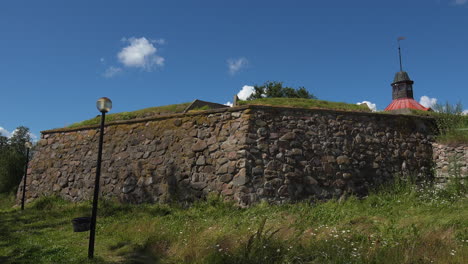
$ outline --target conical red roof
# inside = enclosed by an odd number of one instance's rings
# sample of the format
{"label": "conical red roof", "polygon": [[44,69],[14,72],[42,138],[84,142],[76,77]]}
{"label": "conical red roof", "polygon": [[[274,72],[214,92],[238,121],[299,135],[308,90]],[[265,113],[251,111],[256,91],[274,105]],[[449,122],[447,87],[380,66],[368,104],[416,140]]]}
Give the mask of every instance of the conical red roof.
{"label": "conical red roof", "polygon": [[423,106],[413,99],[411,98],[400,98],[392,101],[385,109],[385,111],[388,111],[402,109],[411,109],[427,111],[430,109]]}

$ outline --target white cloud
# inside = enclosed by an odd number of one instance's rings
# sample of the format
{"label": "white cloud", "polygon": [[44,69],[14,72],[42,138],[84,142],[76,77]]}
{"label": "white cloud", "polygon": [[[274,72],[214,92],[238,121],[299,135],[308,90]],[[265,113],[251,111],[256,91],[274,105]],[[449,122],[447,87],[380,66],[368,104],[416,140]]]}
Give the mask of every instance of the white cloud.
{"label": "white cloud", "polygon": [[463,111],[462,114],[464,115],[468,115],[468,109],[467,109]]}
{"label": "white cloud", "polygon": [[356,103],[357,105],[366,104],[369,108],[370,110],[374,112],[378,110],[377,109],[376,104],[372,103],[369,101],[364,101]]}
{"label": "white cloud", "polygon": [[107,78],[111,78],[118,74],[122,72],[122,69],[118,67],[111,66],[107,68],[103,74],[103,76]]}
{"label": "white cloud", "polygon": [[31,138],[32,143],[33,142],[37,142],[39,138],[34,134],[30,132],[29,131],[29,135]]}
{"label": "white cloud", "polygon": [[144,69],[149,70],[156,66],[164,67],[164,58],[156,54],[157,50],[155,46],[147,39],[145,37],[137,38],[132,37],[127,39],[123,37],[122,41],[130,43],[129,45],[123,48],[117,55],[120,62],[124,65],[128,67],[135,67]]}
{"label": "white cloud", "polygon": [[232,103],[229,101],[224,104],[225,105],[231,107],[233,107],[233,103]]}
{"label": "white cloud", "polygon": [[6,137],[10,138],[8,137],[10,137],[12,133],[9,132],[9,131],[2,127],[0,127],[0,135]]}
{"label": "white cloud", "polygon": [[427,96],[422,96],[420,99],[419,103],[425,107],[431,108],[437,103],[437,99],[435,98],[431,98]]}
{"label": "white cloud", "polygon": [[166,44],[166,40],[162,38],[159,39],[151,40],[151,42],[159,45],[163,45]]}
{"label": "white cloud", "polygon": [[468,3],[468,0],[455,0],[454,3],[456,5],[463,5],[467,3]]}
{"label": "white cloud", "polygon": [[[16,133],[17,133],[17,129],[16,129],[11,132],[10,132],[6,129],[2,127],[0,127],[0,135],[5,137],[10,138]],[[38,140],[38,136],[37,136],[29,131],[29,136],[30,136],[32,141],[35,142]]]}
{"label": "white cloud", "polygon": [[237,95],[240,100],[247,100],[248,96],[249,98],[251,94],[254,93],[254,86],[244,85],[240,91],[239,91]]}
{"label": "white cloud", "polygon": [[239,71],[243,68],[248,65],[248,61],[246,58],[242,57],[237,59],[232,59],[232,58],[227,60],[227,64],[229,72],[232,75],[236,74]]}

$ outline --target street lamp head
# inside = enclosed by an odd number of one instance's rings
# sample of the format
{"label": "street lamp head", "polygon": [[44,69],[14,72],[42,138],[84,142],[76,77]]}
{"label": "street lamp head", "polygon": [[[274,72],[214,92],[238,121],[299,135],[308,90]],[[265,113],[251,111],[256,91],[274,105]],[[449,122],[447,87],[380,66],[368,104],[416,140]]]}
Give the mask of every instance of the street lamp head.
{"label": "street lamp head", "polygon": [[25,141],[25,146],[27,149],[31,149],[32,147],[32,143],[28,141],[26,143]]}
{"label": "street lamp head", "polygon": [[96,104],[98,110],[102,113],[106,113],[110,111],[112,107],[112,102],[109,98],[105,97],[99,98]]}

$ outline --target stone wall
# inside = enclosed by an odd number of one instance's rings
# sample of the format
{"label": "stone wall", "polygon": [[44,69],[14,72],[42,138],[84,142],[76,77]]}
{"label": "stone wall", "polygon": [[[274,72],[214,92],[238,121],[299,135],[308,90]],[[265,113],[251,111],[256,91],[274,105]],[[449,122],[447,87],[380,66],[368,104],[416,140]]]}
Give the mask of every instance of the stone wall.
{"label": "stone wall", "polygon": [[[278,107],[252,106],[243,106],[226,109],[220,109],[108,124],[105,131],[101,184],[101,195],[105,197],[115,197],[128,202],[159,202],[178,201],[191,202],[213,192],[244,206],[263,200],[278,203],[293,200],[312,198],[325,199],[353,193],[364,196],[371,187],[392,179],[393,174],[417,174],[422,177],[431,177],[432,159],[432,130],[433,124],[431,119],[403,116],[337,111],[297,109]],[[95,177],[98,128],[94,126],[75,129],[63,129],[44,131],[28,170],[27,195],[28,201],[43,195],[56,194],[70,200],[77,201],[91,198]]]}
{"label": "stone wall", "polygon": [[435,179],[436,183],[440,186],[444,186],[448,182],[450,178],[457,177],[465,178],[468,177],[468,144],[447,144],[433,143],[433,156],[435,164]]}
{"label": "stone wall", "polygon": [[309,198],[327,199],[352,193],[365,196],[369,189],[392,179],[395,174],[414,175],[427,178],[431,178],[432,158],[432,121],[409,116],[398,116],[392,115],[351,113],[332,111],[317,111],[270,108],[265,107],[254,112],[247,140],[249,153],[248,160],[251,170],[252,188],[257,195],[256,199],[279,202]]}
{"label": "stone wall", "polygon": [[[208,114],[196,114],[176,115],[150,120],[139,120],[131,122],[108,125],[105,129],[101,182],[101,196],[106,197],[118,197],[121,201],[134,202],[167,202],[173,200],[192,201],[206,195],[209,191],[221,192],[227,196],[232,196],[236,190],[230,182],[235,182],[245,177],[245,158],[243,152],[248,126],[248,118],[242,109],[234,112],[224,110],[222,111],[212,111]],[[99,131],[96,127],[69,130],[63,129],[43,132],[42,138],[38,143],[38,147],[29,167],[27,182],[27,195],[28,201],[43,195],[57,194],[73,202],[91,198],[93,193]]]}

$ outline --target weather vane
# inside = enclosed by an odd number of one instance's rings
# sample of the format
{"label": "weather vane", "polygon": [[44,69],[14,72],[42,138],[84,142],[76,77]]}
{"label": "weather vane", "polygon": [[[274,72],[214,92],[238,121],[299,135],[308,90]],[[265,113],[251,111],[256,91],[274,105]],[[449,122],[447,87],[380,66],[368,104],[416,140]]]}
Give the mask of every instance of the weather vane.
{"label": "weather vane", "polygon": [[400,71],[404,71],[402,69],[402,63],[401,54],[400,41],[406,39],[405,37],[398,37],[397,42],[398,40],[398,47],[399,55]]}

